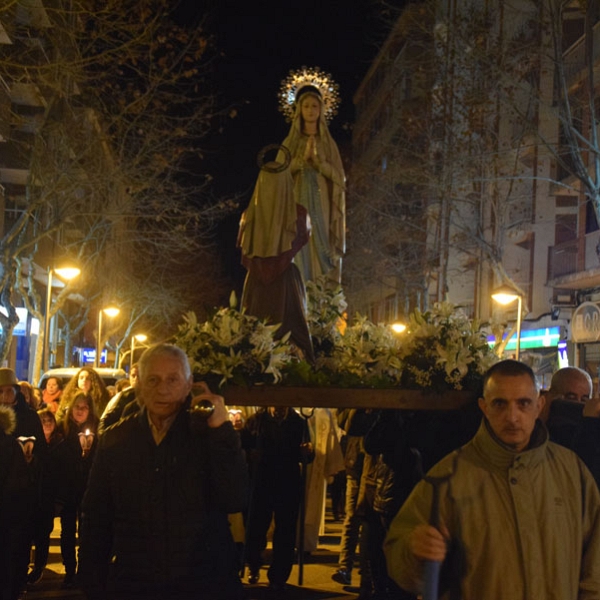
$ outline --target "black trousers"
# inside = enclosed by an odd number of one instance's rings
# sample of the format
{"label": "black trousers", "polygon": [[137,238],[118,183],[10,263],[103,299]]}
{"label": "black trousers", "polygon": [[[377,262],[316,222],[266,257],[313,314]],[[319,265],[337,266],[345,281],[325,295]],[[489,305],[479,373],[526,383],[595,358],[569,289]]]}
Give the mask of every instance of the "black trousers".
{"label": "black trousers", "polygon": [[266,547],[266,536],[272,519],[274,519],[273,548],[271,564],[268,571],[268,578],[271,583],[282,584],[286,582],[290,575],[295,558],[295,549],[300,496],[300,481],[291,481],[287,487],[282,481],[275,485],[259,484],[254,490],[247,520],[246,553],[248,565],[251,571],[257,572],[262,564],[262,553]]}

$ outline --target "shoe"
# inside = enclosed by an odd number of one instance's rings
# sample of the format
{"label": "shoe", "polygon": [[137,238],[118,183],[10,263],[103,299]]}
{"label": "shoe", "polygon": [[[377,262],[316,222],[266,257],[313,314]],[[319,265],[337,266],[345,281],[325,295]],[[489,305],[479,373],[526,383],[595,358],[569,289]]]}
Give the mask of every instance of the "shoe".
{"label": "shoe", "polygon": [[338,569],[331,577],[332,580],[343,585],[351,585],[351,573],[343,569]]}
{"label": "shoe", "polygon": [[27,579],[27,584],[30,585],[35,585],[40,582],[43,576],[43,569],[34,569],[28,574]]}
{"label": "shoe", "polygon": [[259,579],[259,571],[250,570],[249,579],[248,577],[248,582],[250,585],[254,585],[258,583]]}

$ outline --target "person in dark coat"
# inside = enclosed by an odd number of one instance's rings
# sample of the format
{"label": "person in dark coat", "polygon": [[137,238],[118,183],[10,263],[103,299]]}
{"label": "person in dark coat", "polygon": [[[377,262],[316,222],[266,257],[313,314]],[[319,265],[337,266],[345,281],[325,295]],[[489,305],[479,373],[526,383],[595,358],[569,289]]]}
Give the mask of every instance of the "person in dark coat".
{"label": "person in dark coat", "polygon": [[[9,406],[14,412],[16,419],[16,425],[12,435],[17,439],[21,438],[28,463],[33,467],[35,464],[35,457],[45,452],[44,435],[40,420],[35,410],[28,405],[21,391],[19,383],[13,370],[9,368],[0,368],[0,403]],[[27,446],[26,438],[35,438],[32,442],[30,446]]]}
{"label": "person in dark coat", "polygon": [[[236,600],[242,597],[243,587],[239,578],[235,546],[229,528],[227,514],[244,510],[248,494],[247,469],[239,438],[229,420],[223,398],[214,394],[203,384],[201,394],[191,397],[193,380],[188,359],[182,350],[170,344],[157,344],[144,352],[139,362],[138,394],[143,404],[143,409],[111,427],[100,437],[82,506],[78,579],[88,598],[114,600]],[[202,400],[209,400],[215,407],[209,418],[195,408]]]}
{"label": "person in dark coat", "polygon": [[15,426],[11,434],[20,445],[27,465],[28,487],[28,492],[19,510],[28,516],[23,520],[24,537],[28,538],[27,544],[21,548],[17,559],[19,566],[16,571],[21,579],[19,585],[24,588],[26,583],[31,543],[34,535],[34,513],[39,496],[39,487],[41,467],[46,451],[42,426],[35,410],[28,405],[23,395],[16,375],[11,368],[0,368],[0,404],[5,406],[12,411],[15,417]]}
{"label": "person in dark coat", "polygon": [[12,435],[16,425],[15,413],[9,408],[0,404],[0,600],[17,600],[24,586],[27,573],[27,562],[23,562],[23,555],[28,553],[30,541],[28,523],[30,515],[27,509],[30,495],[28,466],[19,443]]}
{"label": "person in dark coat", "polygon": [[33,543],[35,550],[33,567],[27,578],[28,585],[34,586],[42,579],[44,570],[47,564],[49,553],[50,538],[54,525],[56,488],[55,490],[56,476],[56,470],[54,462],[56,448],[60,446],[63,437],[58,429],[55,415],[51,408],[45,408],[37,411],[43,428],[47,450],[40,468],[39,502],[35,512]]}
{"label": "person in dark coat", "polygon": [[300,464],[311,462],[314,458],[306,421],[293,409],[288,407],[269,407],[250,416],[241,432],[242,444],[250,462],[252,478],[252,494],[246,527],[246,556],[250,571],[249,583],[253,584],[258,581],[263,552],[266,546],[266,535],[273,517],[275,522],[272,559],[268,572],[270,587],[276,596],[282,596],[294,562],[294,555],[300,499],[303,495]]}
{"label": "person in dark coat", "polygon": [[585,405],[592,396],[593,385],[590,375],[584,370],[577,367],[564,367],[554,373],[549,390],[545,393],[546,403],[543,415],[547,415],[546,424],[551,440],[572,450],[577,437],[577,433],[581,428]]}
{"label": "person in dark coat", "polygon": [[371,410],[359,409],[346,409],[338,413],[338,424],[346,433],[347,444],[344,457],[345,463],[346,486],[345,503],[345,514],[340,545],[340,552],[337,569],[332,575],[333,580],[344,585],[350,585],[352,581],[352,572],[356,558],[356,550],[359,540],[360,531],[363,519],[356,511],[364,458],[363,438],[372,425],[375,415]]}
{"label": "person in dark coat", "polygon": [[98,428],[98,435],[102,435],[107,428],[116,423],[123,417],[136,412],[141,406],[136,400],[136,388],[138,380],[138,365],[134,364],[131,368],[129,380],[131,384],[116,394],[109,402],[101,416]]}
{"label": "person in dark coat", "polygon": [[554,373],[550,388],[546,394],[546,402],[550,404],[546,423],[551,440],[575,451],[584,462],[594,477],[596,482],[600,487],[600,398],[593,395],[593,384],[590,376],[585,370],[575,367],[565,367]]}
{"label": "person in dark coat", "polygon": [[59,513],[61,525],[61,534],[60,538],[61,552],[66,574],[62,585],[63,589],[72,588],[75,582],[76,566],[76,538],[81,502],[85,491],[96,446],[97,427],[99,419],[95,412],[95,404],[91,396],[83,391],[74,396],[66,410],[65,418],[57,425],[63,440],[56,449],[51,463],[49,467],[53,473],[55,493],[54,499]]}

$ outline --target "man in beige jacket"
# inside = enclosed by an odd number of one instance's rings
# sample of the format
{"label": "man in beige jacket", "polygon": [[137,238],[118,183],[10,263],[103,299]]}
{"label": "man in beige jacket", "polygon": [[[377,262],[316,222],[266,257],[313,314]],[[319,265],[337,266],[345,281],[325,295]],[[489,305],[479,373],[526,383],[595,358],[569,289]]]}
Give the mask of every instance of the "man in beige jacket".
{"label": "man in beige jacket", "polygon": [[402,587],[417,594],[423,588],[423,561],[443,561],[441,587],[444,597],[465,600],[533,600],[598,600],[600,596],[600,493],[591,475],[581,460],[570,450],[548,441],[548,432],[538,417],[544,404],[533,373],[527,365],[507,359],[491,367],[484,377],[484,392],[478,403],[484,415],[480,429],[468,444],[445,458],[430,471],[429,476],[447,479],[439,487],[439,529],[429,525],[433,492],[431,484],[421,480],[394,520],[384,545],[390,576]]}

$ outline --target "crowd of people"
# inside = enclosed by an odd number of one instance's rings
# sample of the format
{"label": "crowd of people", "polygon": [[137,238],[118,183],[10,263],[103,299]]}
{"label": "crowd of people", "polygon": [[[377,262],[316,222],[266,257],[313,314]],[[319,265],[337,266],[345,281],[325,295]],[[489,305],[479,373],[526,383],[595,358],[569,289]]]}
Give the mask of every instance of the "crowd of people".
{"label": "crowd of people", "polygon": [[[60,549],[65,571],[62,587],[66,589],[74,587],[77,568],[77,535],[81,504],[96,449],[100,417],[113,391],[107,387],[102,379],[92,368],[84,367],[64,386],[58,377],[47,378],[42,390],[25,381],[19,381],[11,368],[0,368],[0,407],[3,421],[0,427],[5,451],[1,456],[2,514],[11,516],[1,520],[0,533],[1,540],[11,540],[8,545],[0,544],[10,566],[10,577],[0,577],[1,598],[9,600],[16,598],[29,586],[33,586],[41,580],[48,561],[50,538],[56,517],[60,520]],[[31,569],[27,569],[33,554]]]}
{"label": "crowd of people", "polygon": [[[270,524],[274,522],[271,557],[266,573],[272,598],[283,598],[294,561],[307,548],[295,525],[310,503],[310,468],[326,483],[340,467],[328,441],[319,440],[314,430],[330,430],[290,407],[232,408],[203,384],[194,384],[187,357],[178,347],[160,343],[146,350],[127,383],[109,402],[106,387],[94,369],[84,368],[61,390],[60,381],[52,381],[47,395],[19,382],[11,369],[0,368],[0,599],[14,600],[43,577],[54,520],[60,518],[60,549],[65,571],[63,588],[80,587],[90,599],[109,600],[208,598],[235,600],[245,597],[242,582],[245,565],[249,567],[248,584],[258,583]],[[447,411],[351,409],[324,412],[320,424],[337,415],[333,435],[344,447],[345,496],[344,517],[339,563],[331,579],[348,587],[356,575],[360,600],[414,600],[434,581],[447,598],[600,598],[600,404],[587,371],[573,367],[557,370],[549,390],[541,393],[532,370],[520,361],[506,360],[496,364],[485,374],[481,397],[459,409]],[[319,452],[321,462],[336,467],[313,469]],[[213,411],[197,410],[208,399]],[[439,578],[430,567],[441,564]]]}

